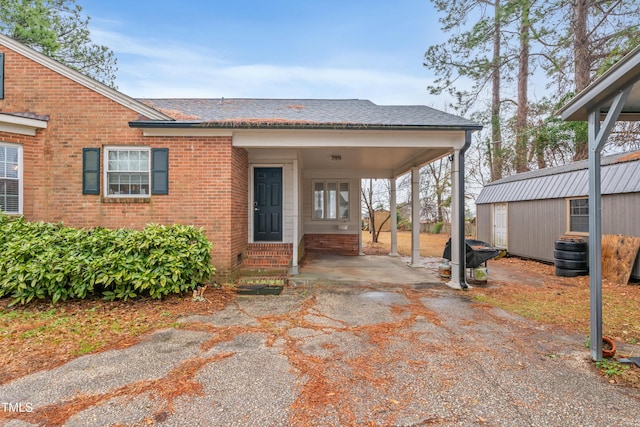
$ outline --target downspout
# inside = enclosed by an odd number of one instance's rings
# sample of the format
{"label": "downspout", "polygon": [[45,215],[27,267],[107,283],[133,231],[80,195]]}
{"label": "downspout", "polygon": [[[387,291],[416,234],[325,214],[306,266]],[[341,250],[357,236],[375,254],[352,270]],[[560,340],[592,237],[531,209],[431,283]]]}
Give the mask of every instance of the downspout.
{"label": "downspout", "polygon": [[471,142],[472,130],[465,130],[465,145],[459,150],[458,161],[459,179],[458,204],[460,211],[458,218],[460,233],[460,241],[458,246],[459,252],[460,267],[459,270],[459,283],[461,288],[467,290],[468,286],[466,283],[466,253],[465,230],[465,152],[469,149]]}

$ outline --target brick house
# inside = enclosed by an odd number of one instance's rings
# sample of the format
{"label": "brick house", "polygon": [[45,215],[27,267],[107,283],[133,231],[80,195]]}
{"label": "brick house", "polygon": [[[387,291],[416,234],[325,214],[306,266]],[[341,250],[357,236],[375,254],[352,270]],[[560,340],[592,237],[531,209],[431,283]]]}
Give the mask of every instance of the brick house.
{"label": "brick house", "polygon": [[305,251],[322,250],[344,254],[360,253],[360,179],[365,178],[394,178],[435,159],[452,154],[459,158],[473,131],[481,128],[471,121],[424,106],[380,106],[361,100],[205,99],[134,99],[99,83],[7,37],[0,34],[0,207],[5,213],[22,215],[28,220],[61,221],[73,227],[142,227],[148,223],[182,223],[204,228],[213,245],[212,260],[221,275],[233,275],[243,266],[284,266],[296,274],[299,260]]}

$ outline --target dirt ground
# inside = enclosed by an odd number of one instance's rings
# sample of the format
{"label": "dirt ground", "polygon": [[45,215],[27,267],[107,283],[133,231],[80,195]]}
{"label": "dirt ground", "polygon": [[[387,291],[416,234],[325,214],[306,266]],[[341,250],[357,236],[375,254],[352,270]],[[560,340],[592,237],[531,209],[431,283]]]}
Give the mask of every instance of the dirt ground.
{"label": "dirt ground", "polygon": [[[420,255],[423,257],[442,257],[445,245],[450,236],[447,234],[436,234],[420,233]],[[364,231],[362,239],[363,243],[363,252],[368,255],[385,255],[389,253],[390,249],[390,232],[381,232],[377,243],[372,243],[371,236],[369,232]],[[403,231],[397,232],[398,246],[398,251],[400,255],[411,256],[411,242],[412,236],[411,232]]]}

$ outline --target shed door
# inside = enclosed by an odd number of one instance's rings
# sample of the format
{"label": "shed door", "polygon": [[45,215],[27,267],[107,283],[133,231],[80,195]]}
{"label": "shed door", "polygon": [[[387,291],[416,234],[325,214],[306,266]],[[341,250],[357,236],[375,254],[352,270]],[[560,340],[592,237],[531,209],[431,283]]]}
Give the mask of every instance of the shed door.
{"label": "shed door", "polygon": [[508,243],[507,234],[507,205],[505,202],[500,204],[493,204],[493,231],[492,236],[493,244],[496,248],[507,249],[507,241]]}

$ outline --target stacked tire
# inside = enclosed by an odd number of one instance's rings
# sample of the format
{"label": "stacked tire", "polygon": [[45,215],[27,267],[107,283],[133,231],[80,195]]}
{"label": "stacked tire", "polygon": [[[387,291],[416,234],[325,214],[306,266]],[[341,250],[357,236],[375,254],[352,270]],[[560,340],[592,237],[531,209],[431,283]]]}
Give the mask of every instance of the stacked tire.
{"label": "stacked tire", "polygon": [[559,240],[555,241],[554,262],[556,272],[556,276],[569,277],[574,277],[588,275],[588,244],[583,240]]}

